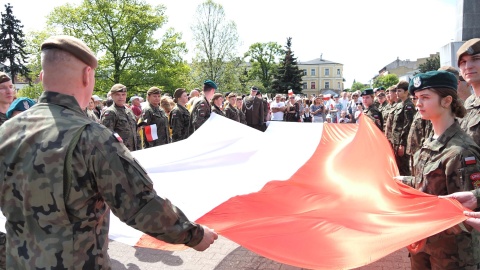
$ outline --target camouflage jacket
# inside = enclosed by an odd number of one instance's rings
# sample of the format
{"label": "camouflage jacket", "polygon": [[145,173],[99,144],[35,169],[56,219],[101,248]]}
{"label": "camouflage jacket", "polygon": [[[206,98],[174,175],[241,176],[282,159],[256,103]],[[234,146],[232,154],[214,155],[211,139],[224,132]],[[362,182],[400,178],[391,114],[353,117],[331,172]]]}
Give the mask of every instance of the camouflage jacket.
{"label": "camouflage jacket", "polygon": [[211,108],[212,112],[213,112],[221,116],[225,116],[224,112],[219,108],[215,105],[212,105]]}
{"label": "camouflage jacket", "polygon": [[382,131],[383,131],[383,118],[381,113],[375,105],[372,105],[364,110],[363,113],[374,121],[375,125]]}
{"label": "camouflage jacket", "polygon": [[432,126],[430,120],[426,120],[422,119],[420,114],[418,110],[414,116],[410,130],[407,138],[407,142],[406,153],[411,156],[421,148],[425,139],[431,136],[433,132],[432,131]]}
{"label": "camouflage jacket", "polygon": [[128,109],[123,106],[116,106],[114,103],[103,112],[101,119],[101,123],[109,129],[114,132],[118,133],[122,139],[125,146],[131,151],[133,151],[141,149],[140,142],[137,131],[137,123],[136,118],[132,111]]}
{"label": "camouflage jacket", "polygon": [[177,104],[174,108],[170,113],[170,127],[172,130],[172,142],[180,141],[189,137],[191,132],[190,127],[190,113],[186,108],[181,105]]}
{"label": "camouflage jacket", "polygon": [[227,104],[225,107],[224,112],[227,118],[228,118],[235,121],[240,122],[240,119],[239,110],[233,106],[230,105],[232,104]]}
{"label": "camouflage jacket", "polygon": [[[148,126],[155,125],[156,130],[157,139],[149,140],[146,134],[148,130],[144,130],[143,134],[144,138],[144,147],[147,148],[167,144],[170,142],[170,133],[168,128],[168,121],[169,123],[168,117],[163,109],[158,106],[154,106],[147,102],[145,107],[143,108],[142,113],[140,119],[141,122],[145,123],[145,127]],[[153,133],[155,130],[151,129]]]}
{"label": "camouflage jacket", "polygon": [[[406,177],[403,182],[425,193],[433,195],[445,195],[461,191],[468,191],[480,187],[480,149],[466,133],[462,130],[456,121],[441,135],[435,140],[432,138],[427,138],[420,151],[415,152],[413,177]],[[471,233],[463,231],[456,226],[448,229],[427,238],[425,249],[429,254],[445,254],[450,258],[455,258],[453,265],[442,265],[448,262],[435,262],[441,266],[439,269],[477,269],[475,268],[464,268],[468,265],[475,265],[480,263],[480,245],[478,232],[472,231]],[[447,264],[452,264],[451,260]]]}
{"label": "camouflage jacket", "polygon": [[392,124],[392,139],[393,145],[402,145],[406,147],[408,134],[413,121],[413,117],[416,111],[413,103],[409,97],[405,101],[399,102],[395,108],[393,121]]}
{"label": "camouflage jacket", "polygon": [[385,135],[390,142],[391,143],[393,144],[392,130],[393,124],[393,120],[395,113],[395,109],[398,104],[398,102],[394,102],[396,103],[390,104],[390,106],[387,110],[387,113],[385,127],[385,132],[384,130]]}
{"label": "camouflage jacket", "polygon": [[191,118],[191,122],[193,129],[193,131],[195,131],[201,127],[209,118],[211,114],[211,106],[210,106],[208,101],[207,101],[206,97],[202,96],[195,100],[192,107]]}
{"label": "camouflage jacket", "polygon": [[[5,138],[0,143],[0,206],[7,220],[5,225],[7,233],[7,269],[111,269],[108,253],[108,241],[109,209],[126,224],[168,243],[184,243],[191,247],[197,245],[203,237],[203,227],[189,221],[182,212],[167,200],[157,196],[152,183],[145,171],[135,160],[127,149],[110,130],[101,125],[90,120],[82,111],[74,97],[52,92],[45,92],[37,105],[0,127],[0,137]],[[69,147],[73,139],[78,134],[78,142]],[[70,147],[73,153],[67,155]]]}
{"label": "camouflage jacket", "polygon": [[474,142],[480,145],[480,97],[476,97],[475,95],[471,95],[470,97],[466,99],[464,105],[467,111],[467,113],[465,117],[459,120],[461,127],[467,134],[473,138]]}

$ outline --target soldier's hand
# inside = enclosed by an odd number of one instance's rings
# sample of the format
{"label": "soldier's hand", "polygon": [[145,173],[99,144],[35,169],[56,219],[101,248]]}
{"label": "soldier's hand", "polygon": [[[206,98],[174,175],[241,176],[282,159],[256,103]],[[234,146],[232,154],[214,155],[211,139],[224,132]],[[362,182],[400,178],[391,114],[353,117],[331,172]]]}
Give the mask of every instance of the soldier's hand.
{"label": "soldier's hand", "polygon": [[480,231],[480,212],[471,212],[465,211],[464,214],[469,217],[471,217],[464,221],[467,224],[471,226],[478,231]]}
{"label": "soldier's hand", "polygon": [[398,148],[397,152],[398,156],[402,157],[404,154],[404,146],[402,145],[401,144]]}
{"label": "soldier's hand", "polygon": [[204,230],[204,234],[203,238],[199,244],[192,248],[198,251],[203,251],[207,249],[211,244],[213,244],[216,239],[218,239],[218,234],[213,230],[205,226],[203,226]]}
{"label": "soldier's hand", "polygon": [[457,192],[444,196],[439,196],[439,198],[451,198],[455,199],[459,202],[466,208],[470,209],[474,209],[477,208],[477,199],[473,193],[469,191],[465,191],[463,192]]}

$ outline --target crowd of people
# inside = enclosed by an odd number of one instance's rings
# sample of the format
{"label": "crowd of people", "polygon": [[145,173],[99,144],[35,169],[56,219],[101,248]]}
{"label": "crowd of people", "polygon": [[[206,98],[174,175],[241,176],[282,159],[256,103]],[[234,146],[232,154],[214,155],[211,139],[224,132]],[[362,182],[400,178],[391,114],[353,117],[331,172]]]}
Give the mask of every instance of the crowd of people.
{"label": "crowd of people", "polygon": [[[84,42],[69,36],[53,36],[42,44],[42,69],[41,78],[45,91],[37,101],[16,95],[10,76],[0,72],[0,173],[3,177],[0,187],[2,202],[0,206],[7,219],[6,234],[0,234],[0,267],[8,269],[70,267],[79,262],[87,268],[110,267],[107,251],[108,214],[110,210],[127,224],[161,240],[172,243],[182,243],[201,251],[209,247],[218,236],[213,230],[189,220],[177,207],[157,195],[147,174],[129,152],[184,140],[199,129],[214,113],[265,132],[268,121],[345,124],[356,124],[363,115],[371,119],[390,143],[399,172],[395,179],[425,193],[456,199],[469,209],[476,210],[480,196],[480,119],[480,39],[468,40],[457,52],[459,70],[447,65],[436,71],[417,74],[409,81],[399,81],[396,85],[330,95],[299,96],[292,93],[275,95],[271,101],[253,85],[248,95],[233,93],[217,93],[217,84],[211,80],[204,80],[202,89],[176,89],[172,96],[155,87],[148,89],[145,99],[134,94],[127,103],[128,89],[124,84],[113,84],[105,99],[93,94],[97,59]],[[410,252],[412,269],[480,269],[480,234],[471,228],[480,229],[480,213],[467,211],[469,217],[459,231],[453,228],[424,239],[423,249]]]}

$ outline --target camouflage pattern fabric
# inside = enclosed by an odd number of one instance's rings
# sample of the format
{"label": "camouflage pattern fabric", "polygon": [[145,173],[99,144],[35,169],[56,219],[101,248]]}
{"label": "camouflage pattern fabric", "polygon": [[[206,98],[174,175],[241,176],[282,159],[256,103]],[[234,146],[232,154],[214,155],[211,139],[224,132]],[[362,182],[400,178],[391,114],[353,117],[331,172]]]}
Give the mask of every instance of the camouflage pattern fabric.
{"label": "camouflage pattern fabric", "polygon": [[383,117],[381,113],[375,105],[372,105],[364,110],[363,113],[367,116],[374,121],[375,125],[382,131],[383,131]]}
{"label": "camouflage pattern fabric", "polygon": [[226,117],[230,119],[235,121],[240,122],[240,119],[239,110],[230,104],[227,104],[225,107],[224,112]]}
{"label": "camouflage pattern fabric", "polygon": [[170,127],[172,130],[172,142],[180,141],[189,137],[191,133],[190,124],[190,113],[186,108],[179,104],[178,103],[170,113]]}
{"label": "camouflage pattern fabric", "polygon": [[212,112],[213,112],[221,116],[225,116],[224,112],[219,108],[215,105],[212,105],[211,108]]}
{"label": "camouflage pattern fabric", "polygon": [[240,109],[238,109],[239,116],[240,122],[241,123],[246,125],[247,124],[246,120],[246,116],[244,112]]}
{"label": "camouflage pattern fabric", "polygon": [[[427,139],[421,149],[415,155],[414,177],[407,178],[404,182],[427,194],[436,195],[445,195],[461,191],[468,191],[480,187],[480,149],[466,133],[462,131],[459,124],[455,122],[436,140],[431,138]],[[416,255],[411,254],[412,269],[476,269],[480,261],[480,245],[478,232],[474,231],[470,233],[452,228],[427,238],[425,249]]]}
{"label": "camouflage pattern fabric", "polygon": [[[395,156],[400,175],[410,175],[410,156],[406,152],[407,141],[409,132],[413,121],[413,117],[416,112],[414,105],[410,98],[408,98],[404,101],[399,103],[395,108],[392,125],[392,139],[394,151]],[[400,146],[404,146],[404,152],[403,156],[398,156],[398,150]]]}
{"label": "camouflage pattern fabric", "polygon": [[388,114],[386,118],[387,120],[385,124],[385,135],[393,147],[393,134],[392,136],[393,121],[395,114],[396,107],[399,105],[399,102],[395,102],[397,103],[390,104],[390,107],[387,112]]}
{"label": "camouflage pattern fabric", "polygon": [[[0,138],[7,138],[0,141],[0,206],[7,220],[5,225],[7,233],[7,269],[111,269],[110,260],[107,252],[108,246],[109,210],[130,226],[168,243],[183,243],[189,246],[196,246],[203,238],[203,227],[189,221],[182,212],[167,200],[158,196],[148,175],[132,156],[128,150],[109,129],[90,120],[83,112],[74,97],[52,92],[44,92],[38,104],[0,127]],[[69,147],[76,134],[79,138],[77,143]],[[67,155],[67,149],[72,149],[71,155]],[[64,181],[70,177],[71,181]]]}
{"label": "camouflage pattern fabric", "polygon": [[211,114],[211,107],[208,102],[204,96],[201,96],[195,100],[192,107],[191,120],[193,131],[199,130],[198,129],[207,121]]}
{"label": "camouflage pattern fabric", "polygon": [[466,99],[464,105],[467,111],[467,113],[465,117],[459,120],[461,127],[468,135],[472,137],[474,142],[480,145],[480,97],[476,97],[475,95],[471,95],[470,97]]}
{"label": "camouflage pattern fabric", "polygon": [[432,126],[430,121],[422,119],[420,113],[417,111],[413,119],[412,124],[407,137],[407,142],[406,153],[412,157],[421,147],[426,138],[430,137],[432,132]]}
{"label": "camouflage pattern fabric", "polygon": [[101,118],[101,123],[113,132],[116,132],[122,139],[125,146],[131,151],[133,151],[141,149],[140,142],[137,131],[137,123],[136,118],[132,111],[128,109],[123,106],[117,106],[113,104],[105,110]]}
{"label": "camouflage pattern fabric", "polygon": [[[0,232],[0,270],[6,269],[6,234],[2,232]],[[0,112],[0,126],[7,120],[6,118],[6,114],[4,114]]]}
{"label": "camouflage pattern fabric", "polygon": [[168,144],[170,141],[170,133],[168,124],[169,120],[167,115],[163,109],[158,106],[154,106],[147,102],[146,106],[143,108],[141,118],[140,116],[142,122],[146,123],[146,125],[156,125],[158,139],[151,141],[148,140],[146,136],[146,132],[143,133],[144,137],[143,139],[145,148],[148,148],[161,145]]}
{"label": "camouflage pattern fabric", "polygon": [[0,126],[5,122],[7,121],[7,118],[5,113],[0,112]]}

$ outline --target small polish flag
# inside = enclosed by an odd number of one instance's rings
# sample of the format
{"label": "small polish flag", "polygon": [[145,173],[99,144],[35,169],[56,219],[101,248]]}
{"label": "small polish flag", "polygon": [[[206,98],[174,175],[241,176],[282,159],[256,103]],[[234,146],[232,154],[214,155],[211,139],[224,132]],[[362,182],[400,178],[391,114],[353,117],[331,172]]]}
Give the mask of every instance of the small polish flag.
{"label": "small polish flag", "polygon": [[291,89],[289,90],[288,91],[288,95],[289,97],[294,95],[294,93],[292,89]]}
{"label": "small polish flag", "polygon": [[115,132],[114,134],[113,132],[114,137],[116,138],[118,142],[123,143],[123,140],[119,134]]}
{"label": "small polish flag", "polygon": [[158,139],[157,131],[157,127],[156,124],[151,125],[145,126],[145,135],[147,139],[148,142],[151,142]]}
{"label": "small polish flag", "polygon": [[465,160],[465,164],[468,165],[476,164],[476,158],[473,156],[469,157],[466,157]]}

